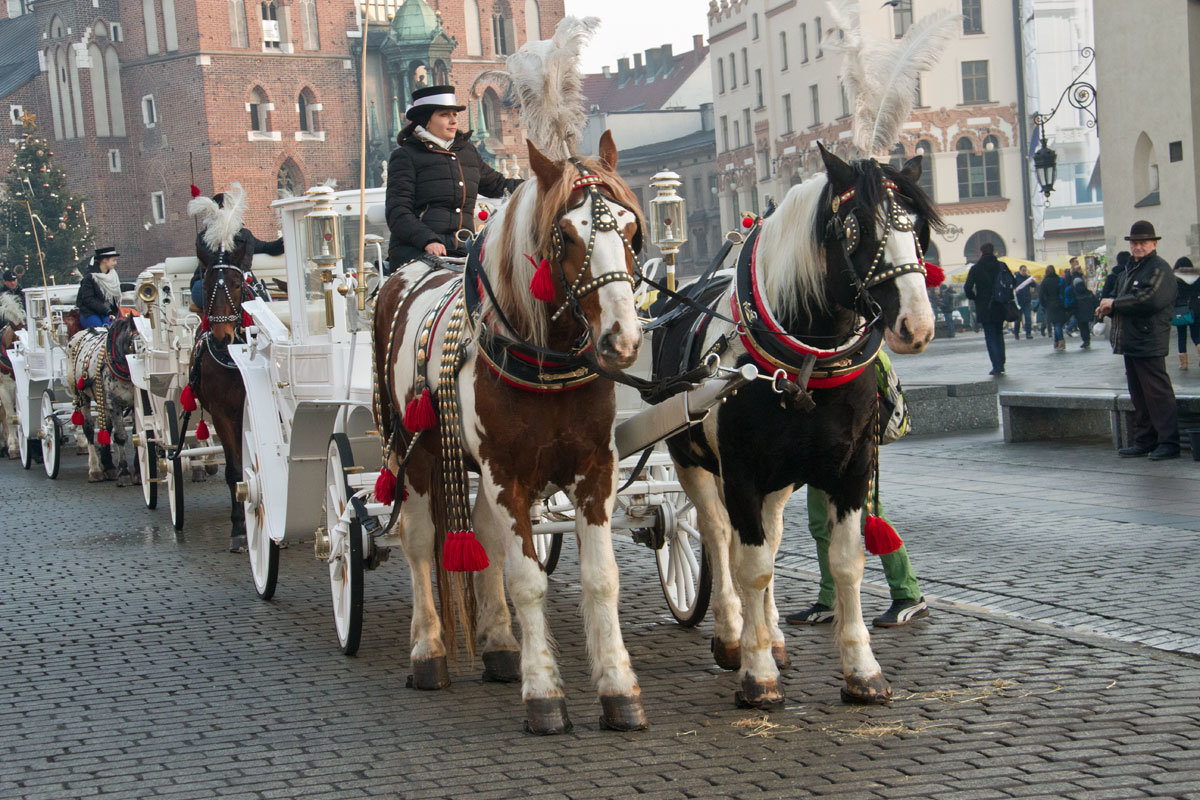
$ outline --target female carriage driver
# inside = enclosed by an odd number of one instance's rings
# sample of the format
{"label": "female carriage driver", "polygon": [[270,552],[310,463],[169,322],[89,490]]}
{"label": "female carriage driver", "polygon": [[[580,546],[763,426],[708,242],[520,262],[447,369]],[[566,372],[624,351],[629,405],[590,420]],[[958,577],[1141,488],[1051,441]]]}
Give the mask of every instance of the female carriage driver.
{"label": "female carriage driver", "polygon": [[80,322],[85,327],[100,327],[108,325],[112,317],[120,313],[119,306],[121,295],[120,279],[115,269],[119,255],[113,246],[96,249],[87,273],[81,279],[77,294],[76,304],[80,313]]}
{"label": "female carriage driver", "polygon": [[426,253],[436,256],[466,256],[464,246],[456,238],[456,233],[463,228],[474,230],[474,209],[478,193],[497,198],[521,184],[519,179],[508,179],[485,163],[470,140],[470,132],[458,131],[457,112],[466,108],[456,102],[453,86],[441,85],[414,90],[411,106],[405,114],[410,123],[397,135],[398,146],[389,159],[386,204],[386,217],[391,235],[388,257],[393,269]]}

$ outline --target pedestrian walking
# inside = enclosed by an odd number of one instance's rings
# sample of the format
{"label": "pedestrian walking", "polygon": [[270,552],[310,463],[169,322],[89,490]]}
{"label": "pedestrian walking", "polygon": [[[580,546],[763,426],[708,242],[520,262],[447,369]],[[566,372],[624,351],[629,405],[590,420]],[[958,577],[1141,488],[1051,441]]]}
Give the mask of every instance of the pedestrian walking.
{"label": "pedestrian walking", "polygon": [[1080,347],[1082,349],[1090,349],[1092,326],[1099,300],[1088,286],[1085,278],[1077,275],[1072,282],[1072,290],[1073,304],[1071,309],[1075,318],[1082,341]]}
{"label": "pedestrian walking", "polygon": [[1017,284],[1014,290],[1015,296],[1021,315],[1014,323],[1013,328],[1014,338],[1019,340],[1021,332],[1021,323],[1024,322],[1025,334],[1026,339],[1032,339],[1032,328],[1034,289],[1036,288],[1036,279],[1031,275],[1027,265],[1023,264],[1018,269],[1018,273],[1015,279]]}
{"label": "pedestrian walking", "polygon": [[955,292],[945,282],[935,289],[934,305],[944,317],[947,329],[947,338],[953,338],[956,333],[956,328],[953,317],[955,301]]}
{"label": "pedestrian walking", "polygon": [[1131,258],[1129,251],[1120,251],[1117,256],[1116,264],[1106,277],[1100,293],[1100,300],[1115,298],[1117,282],[1127,268]]}
{"label": "pedestrian walking", "polygon": [[1152,460],[1177,458],[1181,449],[1176,402],[1170,378],[1165,369],[1165,358],[1169,350],[1169,337],[1177,285],[1169,264],[1155,252],[1159,238],[1149,221],[1137,221],[1132,226],[1128,237],[1132,258],[1117,284],[1115,297],[1102,299],[1097,313],[1113,316],[1111,342],[1114,353],[1124,357],[1127,380],[1133,406],[1131,443],[1117,452],[1123,457],[1147,456]]}
{"label": "pedestrian walking", "polygon": [[119,306],[121,295],[120,280],[116,270],[119,254],[114,247],[104,247],[96,249],[87,273],[81,279],[76,297],[76,305],[80,313],[80,323],[87,328],[107,327],[113,317],[120,313]]}
{"label": "pedestrian walking", "polygon": [[1190,332],[1191,344],[1196,347],[1200,359],[1200,284],[1198,280],[1200,273],[1186,256],[1178,259],[1173,268],[1177,285],[1177,294],[1173,310],[1172,325],[1176,328],[1181,372],[1187,370],[1189,358],[1188,345],[1188,336]]}
{"label": "pedestrian walking", "polygon": [[986,347],[993,368],[989,374],[996,376],[1005,374],[1005,359],[1004,324],[1009,321],[1007,312],[1010,302],[1015,307],[1014,279],[1007,266],[995,258],[993,245],[986,243],[981,246],[981,257],[970,269],[964,287],[965,295],[976,302],[976,313],[984,332]]}
{"label": "pedestrian walking", "polygon": [[1065,350],[1066,346],[1064,332],[1064,325],[1067,321],[1068,313],[1064,306],[1063,289],[1062,282],[1053,266],[1048,266],[1044,277],[1039,287],[1038,295],[1040,304],[1043,309],[1053,336],[1053,346],[1055,350]]}

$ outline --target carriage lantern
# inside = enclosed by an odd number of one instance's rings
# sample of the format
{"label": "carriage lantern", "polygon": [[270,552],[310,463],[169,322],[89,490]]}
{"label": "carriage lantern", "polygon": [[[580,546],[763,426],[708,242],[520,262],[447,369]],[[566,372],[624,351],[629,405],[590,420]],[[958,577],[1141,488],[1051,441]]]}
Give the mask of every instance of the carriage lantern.
{"label": "carriage lantern", "polygon": [[657,190],[657,196],[650,201],[650,215],[651,239],[663,254],[667,270],[666,286],[672,292],[675,288],[675,257],[679,250],[687,240],[687,230],[685,200],[677,192],[677,187],[682,185],[679,175],[671,171],[662,171],[652,177],[649,185]]}
{"label": "carriage lantern", "polygon": [[305,217],[309,249],[309,258],[318,265],[324,294],[326,323],[328,328],[333,328],[334,322],[332,285],[334,266],[341,257],[342,227],[341,217],[333,206],[333,190],[327,186],[316,186],[305,192],[305,196],[313,205],[313,209]]}

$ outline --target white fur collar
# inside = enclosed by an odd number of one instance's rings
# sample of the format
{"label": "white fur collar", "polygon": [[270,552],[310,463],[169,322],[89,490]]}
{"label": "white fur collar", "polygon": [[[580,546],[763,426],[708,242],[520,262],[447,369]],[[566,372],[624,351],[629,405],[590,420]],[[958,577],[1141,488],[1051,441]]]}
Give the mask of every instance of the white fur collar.
{"label": "white fur collar", "polygon": [[436,145],[448,151],[453,143],[453,139],[449,140],[441,139],[430,132],[422,126],[417,126],[414,131],[415,134],[418,138]]}

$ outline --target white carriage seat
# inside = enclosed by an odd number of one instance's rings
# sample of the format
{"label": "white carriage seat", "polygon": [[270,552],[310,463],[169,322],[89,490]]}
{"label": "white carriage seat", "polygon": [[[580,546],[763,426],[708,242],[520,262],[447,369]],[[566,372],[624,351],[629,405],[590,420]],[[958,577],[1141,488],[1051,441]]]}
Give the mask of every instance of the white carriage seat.
{"label": "white carriage seat", "polygon": [[[323,298],[307,301],[306,310],[308,321],[308,329],[310,333],[323,333],[325,329],[325,307]],[[289,334],[293,332],[291,323],[292,317],[290,303],[286,300],[276,300],[265,304],[270,311],[280,320],[288,330]]]}

